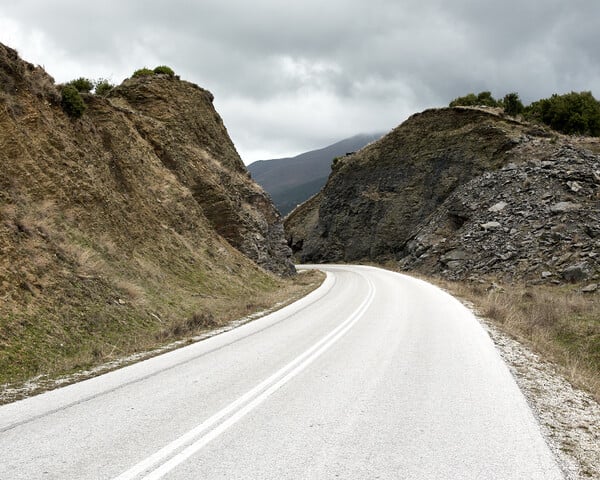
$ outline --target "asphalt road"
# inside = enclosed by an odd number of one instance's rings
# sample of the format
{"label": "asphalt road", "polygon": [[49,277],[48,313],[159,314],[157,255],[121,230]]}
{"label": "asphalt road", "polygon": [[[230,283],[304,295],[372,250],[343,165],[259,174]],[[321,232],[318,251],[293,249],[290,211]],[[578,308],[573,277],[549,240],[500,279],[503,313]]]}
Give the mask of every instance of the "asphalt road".
{"label": "asphalt road", "polygon": [[271,315],[190,346],[75,385],[0,407],[0,480],[33,479],[272,479],[504,479],[551,480],[563,477],[522,394],[479,323],[457,300],[424,282],[371,267],[326,266],[328,276],[323,286],[302,300]]}

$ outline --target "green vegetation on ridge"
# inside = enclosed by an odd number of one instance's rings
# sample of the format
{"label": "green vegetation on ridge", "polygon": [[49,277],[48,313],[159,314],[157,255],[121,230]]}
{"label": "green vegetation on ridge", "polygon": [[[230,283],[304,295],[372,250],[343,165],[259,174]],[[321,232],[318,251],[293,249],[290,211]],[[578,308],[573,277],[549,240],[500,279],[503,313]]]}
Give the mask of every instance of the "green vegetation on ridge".
{"label": "green vegetation on ridge", "polygon": [[554,94],[549,98],[540,99],[527,106],[523,105],[517,93],[509,93],[501,100],[494,99],[487,90],[476,95],[471,93],[455,99],[450,102],[449,107],[462,106],[476,106],[499,107],[504,109],[505,113],[514,116],[522,114],[527,120],[544,124],[559,132],[566,134],[579,134],[593,136],[600,136],[600,102],[596,100],[590,91],[576,92],[560,95]]}

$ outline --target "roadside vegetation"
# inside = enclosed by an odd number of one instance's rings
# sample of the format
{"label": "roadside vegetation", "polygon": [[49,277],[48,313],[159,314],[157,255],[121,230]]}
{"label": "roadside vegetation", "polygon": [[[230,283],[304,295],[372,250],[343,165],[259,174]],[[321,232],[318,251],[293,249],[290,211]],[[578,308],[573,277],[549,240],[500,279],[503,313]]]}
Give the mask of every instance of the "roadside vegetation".
{"label": "roadside vegetation", "polygon": [[564,134],[575,134],[593,136],[600,136],[600,102],[596,100],[590,91],[578,92],[572,92],[562,95],[554,94],[550,97],[538,100],[525,107],[516,92],[509,93],[502,99],[495,99],[488,90],[475,95],[473,92],[450,101],[449,106],[473,106],[496,107],[504,109],[505,113],[513,116],[522,115],[526,120],[542,124]]}
{"label": "roadside vegetation", "polygon": [[[118,282],[119,296],[108,302],[98,299],[90,304],[67,306],[68,298],[56,298],[47,302],[44,311],[31,312],[23,311],[5,315],[0,335],[0,404],[10,402],[32,393],[36,393],[114,369],[122,365],[119,361],[135,354],[138,360],[157,353],[156,349],[175,348],[194,341],[195,337],[226,326],[233,321],[254,318],[258,313],[276,310],[304,296],[320,286],[325,277],[323,273],[315,271],[302,272],[294,277],[285,279],[258,271],[253,277],[245,277],[239,284],[217,285],[207,292],[204,285],[206,272],[191,273],[190,283],[195,283],[206,293],[195,293],[185,290],[174,280],[170,289],[157,289],[142,278],[124,278]],[[85,269],[73,295],[104,296],[108,293],[94,286],[92,278],[100,272],[102,260],[90,250],[78,249],[72,253]],[[112,275],[108,270],[104,270],[103,275]]]}

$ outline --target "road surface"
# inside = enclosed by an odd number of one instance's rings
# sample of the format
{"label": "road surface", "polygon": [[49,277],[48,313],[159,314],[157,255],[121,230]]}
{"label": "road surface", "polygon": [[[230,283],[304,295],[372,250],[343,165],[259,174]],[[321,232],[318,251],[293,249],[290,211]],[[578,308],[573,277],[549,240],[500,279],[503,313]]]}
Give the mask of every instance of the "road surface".
{"label": "road surface", "polygon": [[93,379],[0,407],[0,480],[35,479],[106,479],[110,480],[169,479],[485,479],[559,480],[563,477],[522,394],[479,323],[458,301],[427,283],[373,267],[350,266],[321,266],[328,278],[318,290],[289,307],[238,328],[175,351]]}

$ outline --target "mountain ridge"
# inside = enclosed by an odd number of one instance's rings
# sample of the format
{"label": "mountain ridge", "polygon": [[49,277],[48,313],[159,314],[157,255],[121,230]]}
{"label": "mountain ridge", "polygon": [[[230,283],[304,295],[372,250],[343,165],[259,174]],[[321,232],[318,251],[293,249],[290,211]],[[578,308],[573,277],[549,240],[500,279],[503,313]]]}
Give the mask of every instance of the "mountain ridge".
{"label": "mountain ridge", "polygon": [[262,186],[270,195],[281,214],[285,216],[298,205],[319,191],[325,183],[330,171],[332,162],[336,157],[352,153],[379,138],[383,134],[358,134],[325,147],[307,152],[291,157],[267,160],[259,160],[248,165],[248,169],[254,180]]}

